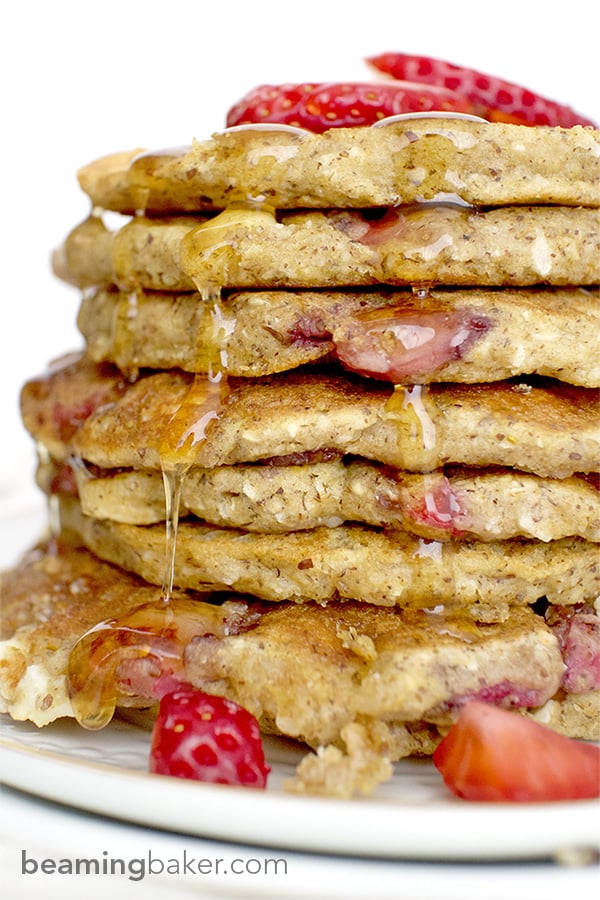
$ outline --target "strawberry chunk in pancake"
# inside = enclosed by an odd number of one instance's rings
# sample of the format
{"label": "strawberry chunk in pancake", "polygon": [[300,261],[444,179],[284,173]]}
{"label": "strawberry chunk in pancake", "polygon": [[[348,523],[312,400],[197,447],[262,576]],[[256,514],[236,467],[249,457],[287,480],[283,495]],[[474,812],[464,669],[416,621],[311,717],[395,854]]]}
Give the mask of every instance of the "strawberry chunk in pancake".
{"label": "strawberry chunk in pancake", "polygon": [[61,460],[65,453],[65,447],[81,425],[95,410],[113,403],[126,392],[128,381],[116,367],[108,364],[95,364],[79,354],[72,354],[51,365],[47,374],[26,383],[21,391],[21,412],[25,426],[47,449],[56,460]]}
{"label": "strawberry chunk in pancake", "polygon": [[375,310],[352,318],[335,338],[335,354],[346,368],[362,374],[388,380],[395,383],[416,382],[438,370],[451,360],[460,359],[464,352],[491,327],[491,319],[474,310],[459,310],[452,313],[431,309],[415,308]]}
{"label": "strawberry chunk in pancake", "polygon": [[591,606],[579,604],[572,607],[550,606],[546,614],[546,621],[558,639],[566,668],[563,683],[563,688],[571,694],[600,689],[600,619]]}

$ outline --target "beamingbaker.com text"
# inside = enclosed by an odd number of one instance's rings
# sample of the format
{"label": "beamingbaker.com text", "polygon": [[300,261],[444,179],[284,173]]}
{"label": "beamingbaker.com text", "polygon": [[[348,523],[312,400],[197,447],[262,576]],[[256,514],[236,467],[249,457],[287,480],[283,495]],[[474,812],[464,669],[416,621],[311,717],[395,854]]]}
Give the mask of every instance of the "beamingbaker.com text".
{"label": "beamingbaker.com text", "polygon": [[21,852],[21,875],[74,876],[102,875],[107,876],[123,876],[132,881],[140,881],[147,877],[168,875],[205,876],[237,875],[252,876],[287,875],[288,862],[285,858],[259,857],[242,858],[238,857],[227,858],[221,857],[210,858],[193,856],[185,850],[178,856],[167,858],[156,856],[150,850],[143,856],[128,858],[112,856],[106,850],[98,857],[88,857],[38,858],[24,849]]}

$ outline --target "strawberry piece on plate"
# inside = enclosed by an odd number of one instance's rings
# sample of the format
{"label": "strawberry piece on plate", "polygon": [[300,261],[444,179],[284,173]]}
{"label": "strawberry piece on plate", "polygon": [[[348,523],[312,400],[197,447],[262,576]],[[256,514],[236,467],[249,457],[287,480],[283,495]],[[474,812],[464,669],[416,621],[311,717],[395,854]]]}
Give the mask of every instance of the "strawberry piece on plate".
{"label": "strawberry piece on plate", "polygon": [[258,723],[249,712],[237,704],[221,697],[209,695],[188,686],[184,686],[162,697],[152,734],[149,769],[152,773],[208,782],[265,788],[270,769],[266,763]]}
{"label": "strawberry piece on plate", "polygon": [[269,123],[285,124],[307,129],[313,132],[322,132],[333,127],[369,126],[386,117],[408,113],[437,111],[473,113],[472,105],[463,97],[444,87],[410,83],[391,83],[382,84],[342,83],[263,85],[252,90],[233,106],[227,115],[226,124],[230,127],[244,124]]}
{"label": "strawberry piece on plate", "polygon": [[594,798],[600,796],[600,747],[568,738],[516,713],[477,701],[471,701],[464,706],[458,720],[435,750],[432,759],[449,789],[458,796],[468,800],[495,802],[540,802]]}
{"label": "strawberry piece on plate", "polygon": [[495,76],[483,73],[445,61],[424,56],[387,52],[366,60],[370,65],[400,81],[409,81],[447,88],[471,104],[473,113],[489,120],[528,125],[542,125],[571,127],[577,124],[594,125],[592,121],[566,106],[536,94],[524,87],[503,80]]}

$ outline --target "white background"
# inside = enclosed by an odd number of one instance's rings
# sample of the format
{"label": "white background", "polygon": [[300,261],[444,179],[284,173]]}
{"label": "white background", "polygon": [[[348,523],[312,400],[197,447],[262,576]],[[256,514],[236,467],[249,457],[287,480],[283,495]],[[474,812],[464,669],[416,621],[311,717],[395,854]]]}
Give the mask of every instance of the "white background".
{"label": "white background", "polygon": [[292,81],[367,80],[372,76],[363,58],[388,50],[430,54],[505,77],[573,106],[599,122],[597,5],[586,0],[503,0],[502,4],[460,0],[332,2],[325,0],[231,0],[222,3],[199,0],[104,0],[100,3],[66,0],[3,4],[0,64],[2,68],[2,298],[0,423],[0,505],[11,511],[15,490],[31,493],[32,446],[19,421],[18,394],[23,381],[43,370],[49,360],[82,344],[75,326],[78,292],[53,279],[49,265],[50,252],[87,213],[88,205],[75,180],[76,168],[105,153],[137,147],[157,148],[185,144],[223,126],[227,108],[256,84]]}

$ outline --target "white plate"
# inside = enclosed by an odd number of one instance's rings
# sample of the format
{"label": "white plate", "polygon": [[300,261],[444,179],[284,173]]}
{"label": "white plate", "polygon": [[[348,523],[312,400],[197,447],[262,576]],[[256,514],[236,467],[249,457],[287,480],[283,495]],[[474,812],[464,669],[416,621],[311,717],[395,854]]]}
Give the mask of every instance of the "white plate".
{"label": "white plate", "polygon": [[394,777],[371,798],[347,801],[291,795],[282,789],[283,780],[291,774],[301,752],[289,742],[267,739],[266,750],[272,773],[267,791],[197,783],[146,774],[149,733],[118,720],[101,732],[85,732],[69,720],[39,730],[27,724],[15,723],[3,716],[0,731],[0,763],[4,784],[93,813],[182,834],[266,847],[394,859],[472,861],[550,858],[567,861],[585,861],[598,845],[599,806],[593,801],[540,805],[471,804],[449,796],[430,762],[405,761],[397,765]]}

